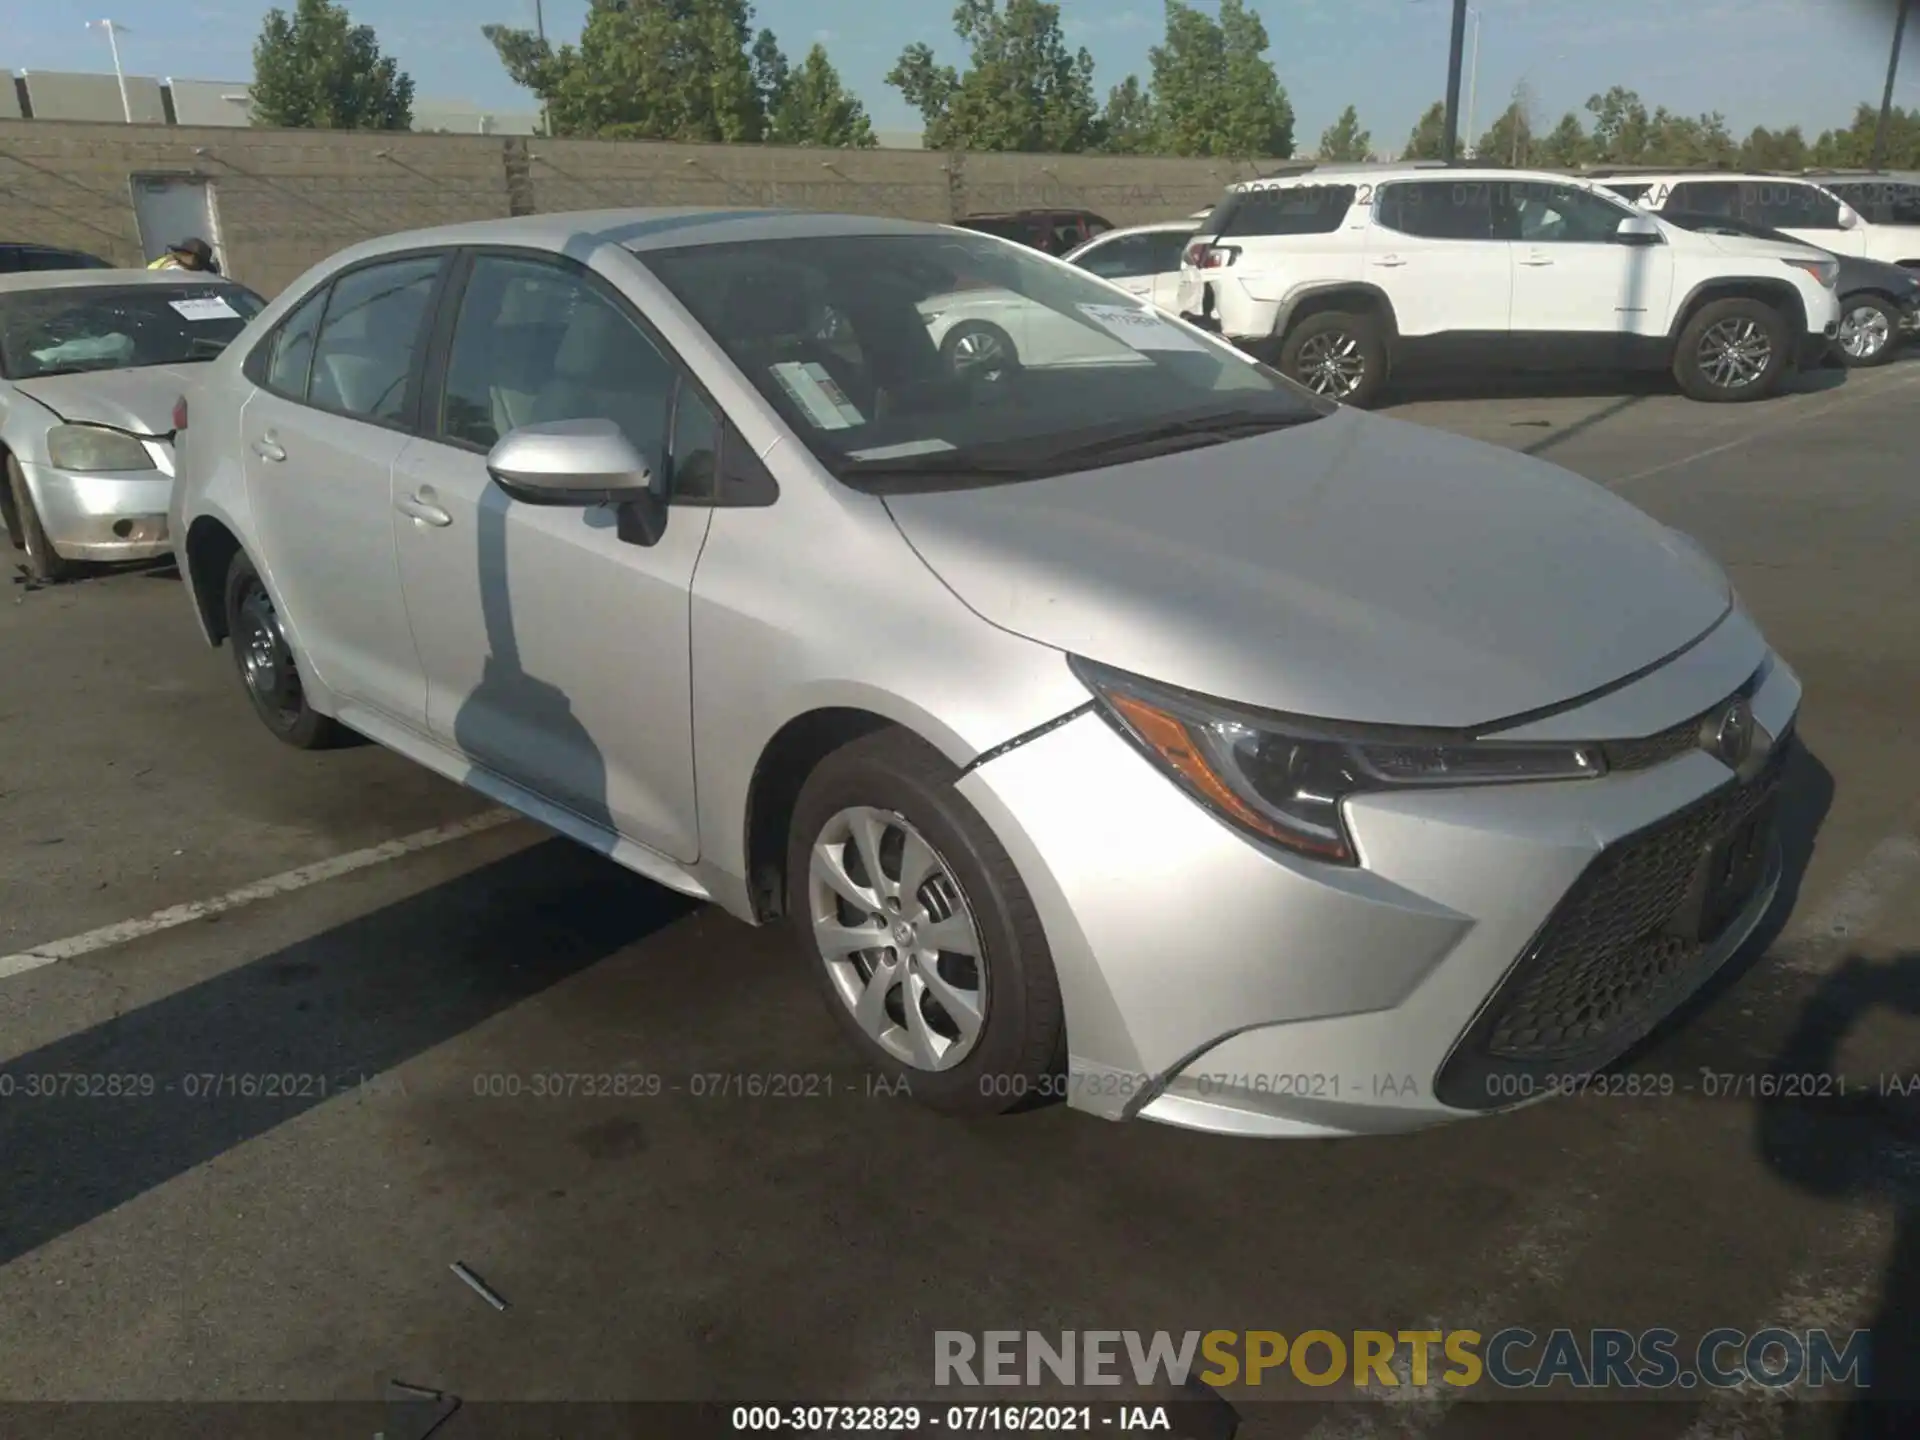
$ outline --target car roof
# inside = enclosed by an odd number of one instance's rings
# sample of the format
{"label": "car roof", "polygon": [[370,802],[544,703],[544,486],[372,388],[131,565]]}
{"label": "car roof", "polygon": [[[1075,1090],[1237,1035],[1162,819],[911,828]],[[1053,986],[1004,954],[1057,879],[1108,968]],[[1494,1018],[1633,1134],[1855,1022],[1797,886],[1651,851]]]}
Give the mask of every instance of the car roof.
{"label": "car roof", "polygon": [[1429,162],[1337,164],[1284,170],[1262,179],[1236,182],[1227,187],[1227,194],[1257,193],[1269,189],[1355,183],[1362,179],[1377,183],[1399,180],[1424,180],[1442,183],[1486,182],[1573,184],[1596,183],[1593,177],[1556,172]]}
{"label": "car roof", "polygon": [[1177,220],[1146,223],[1111,229],[1084,243],[1106,242],[1116,237],[1134,234],[1191,231],[1195,229],[1198,222],[1195,218],[1183,218]]}
{"label": "car roof", "polygon": [[327,268],[400,251],[446,246],[517,246],[569,254],[581,259],[609,244],[636,254],[691,245],[815,237],[946,233],[951,227],[893,218],[766,208],[656,207],[563,212],[455,223],[395,233],[349,246],[329,258]]}
{"label": "car roof", "polygon": [[68,288],[120,287],[150,285],[161,286],[230,284],[238,286],[239,282],[219,274],[172,269],[163,270],[131,269],[65,269],[59,270],[33,271],[0,275],[0,294]]}

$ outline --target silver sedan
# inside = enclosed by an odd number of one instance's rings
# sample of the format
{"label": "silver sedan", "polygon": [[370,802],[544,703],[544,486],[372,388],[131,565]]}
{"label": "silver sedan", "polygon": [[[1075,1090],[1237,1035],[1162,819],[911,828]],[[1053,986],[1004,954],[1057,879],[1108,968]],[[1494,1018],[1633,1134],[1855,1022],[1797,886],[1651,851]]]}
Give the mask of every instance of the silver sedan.
{"label": "silver sedan", "polygon": [[15,550],[24,551],[32,577],[43,582],[63,578],[75,562],[140,560],[166,555],[172,546],[165,525],[174,467],[175,406],[206,363],[220,354],[265,302],[244,287],[216,276],[179,271],[120,271],[93,269],[0,275],[0,453],[6,471],[0,482],[0,511]]}
{"label": "silver sedan", "polygon": [[[864,1061],[915,1098],[949,1111],[989,1112],[1052,1096],[1093,1114],[1276,1137],[1406,1130],[1541,1099],[1619,1056],[1716,970],[1757,927],[1782,873],[1771,814],[1801,691],[1704,551],[1596,485],[1538,459],[1335,405],[1077,267],[985,234],[872,217],[678,210],[522,217],[369,241],[318,266],[269,307],[195,392],[173,509],[176,551],[207,640],[231,645],[250,705],[291,746],[322,747],[345,726],[749,923],[789,925],[825,1002]],[[1048,325],[1048,363],[954,367],[937,333],[956,297],[986,297]]]}

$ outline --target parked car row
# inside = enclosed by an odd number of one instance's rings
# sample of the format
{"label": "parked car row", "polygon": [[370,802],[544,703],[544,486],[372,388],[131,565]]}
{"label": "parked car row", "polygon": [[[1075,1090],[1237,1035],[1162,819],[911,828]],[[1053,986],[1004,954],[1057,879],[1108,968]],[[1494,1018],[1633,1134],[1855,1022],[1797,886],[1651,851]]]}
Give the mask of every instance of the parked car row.
{"label": "parked car row", "polygon": [[[513,218],[398,235],[354,246],[311,270],[265,307],[235,284],[174,275],[86,275],[42,291],[7,329],[11,463],[31,485],[68,486],[95,510],[172,472],[165,533],[205,640],[231,650],[245,701],[281,742],[317,750],[350,729],[750,924],[785,924],[859,1057],[942,1110],[993,1113],[1048,1095],[1095,1114],[1267,1137],[1400,1131],[1504,1108],[1613,1061],[1718,969],[1758,926],[1780,881],[1774,805],[1801,690],[1699,545],[1551,463],[1336,405],[1092,271],[971,230],[860,216],[635,211]],[[1793,288],[1803,327],[1829,323],[1833,292],[1810,252],[1677,230],[1554,195],[1530,226],[1626,224],[1627,250],[1672,249],[1672,289],[1694,284],[1709,251]],[[1365,267],[1381,257],[1352,204],[1292,190],[1236,192],[1192,245],[1240,253],[1192,268],[1214,285],[1278,230],[1266,216],[1335,215]],[[1435,292],[1386,282],[1395,328],[1417,333]],[[1290,324],[1301,311],[1266,268],[1243,302]],[[1401,239],[1395,252],[1418,274],[1439,260]],[[1003,336],[997,356],[954,337]]]}
{"label": "parked car row", "polygon": [[[1373,403],[1391,376],[1427,369],[1645,369],[1670,371],[1685,394],[1707,401],[1756,400],[1774,392],[1793,370],[1835,357],[1849,366],[1883,364],[1920,328],[1920,230],[1899,177],[1834,179],[1825,185],[1782,177],[1566,174],[1419,164],[1298,167],[1267,180],[1237,184],[1197,223],[1174,222],[1108,231],[1069,253],[1068,259],[1230,339],[1318,392],[1358,406]],[[1836,189],[1853,195],[1876,219],[1837,197]]]}

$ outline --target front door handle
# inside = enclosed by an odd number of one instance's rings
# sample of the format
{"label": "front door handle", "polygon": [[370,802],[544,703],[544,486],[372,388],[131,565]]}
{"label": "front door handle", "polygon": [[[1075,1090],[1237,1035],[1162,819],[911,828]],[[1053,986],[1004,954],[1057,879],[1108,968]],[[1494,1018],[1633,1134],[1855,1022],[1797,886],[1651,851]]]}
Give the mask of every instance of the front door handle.
{"label": "front door handle", "polygon": [[277,463],[285,460],[287,454],[270,433],[252,443],[252,449],[256,455],[263,459]]}
{"label": "front door handle", "polygon": [[1535,252],[1520,259],[1518,263],[1525,266],[1534,267],[1546,267],[1554,264],[1552,257]]}
{"label": "front door handle", "polygon": [[452,517],[448,512],[416,495],[409,495],[396,502],[396,509],[417,521],[437,528],[449,526],[452,522]]}
{"label": "front door handle", "polygon": [[1403,266],[1406,262],[1396,255],[1386,255],[1374,259],[1373,264],[1380,267],[1391,268]]}

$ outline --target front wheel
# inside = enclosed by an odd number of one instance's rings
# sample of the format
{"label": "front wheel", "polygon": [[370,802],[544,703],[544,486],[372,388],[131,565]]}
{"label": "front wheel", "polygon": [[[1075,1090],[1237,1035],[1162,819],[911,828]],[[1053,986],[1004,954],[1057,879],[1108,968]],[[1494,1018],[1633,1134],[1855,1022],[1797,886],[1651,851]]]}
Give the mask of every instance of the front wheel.
{"label": "front wheel", "polygon": [[1866,368],[1886,364],[1896,352],[1902,319],[1899,309],[1881,297],[1869,294],[1847,296],[1841,303],[1842,313],[1835,347],[1848,368]]}
{"label": "front wheel", "polygon": [[18,462],[11,454],[5,460],[6,499],[5,516],[12,543],[26,554],[30,579],[41,584],[55,583],[70,577],[75,572],[73,563],[58,554],[46,532]]}
{"label": "front wheel", "polygon": [[1780,311],[1760,300],[1737,297],[1707,303],[1681,328],[1672,371],[1681,391],[1692,399],[1712,403],[1744,402],[1765,398],[1776,389],[1788,366],[1788,326]]}
{"label": "front wheel", "polygon": [[1387,353],[1379,325],[1370,315],[1324,311],[1302,320],[1288,332],[1280,347],[1277,368],[1289,378],[1320,395],[1361,409],[1370,406],[1377,398],[1386,381]]}
{"label": "front wheel", "polygon": [[938,752],[905,730],[887,730],[853,741],[824,760],[802,787],[788,840],[788,914],[834,1018],[866,1061],[927,1106],[950,1114],[999,1114],[1056,1091],[1064,1063],[1064,1023],[1057,980],[1039,917],[1014,865],[979,813],[953,789],[956,771]]}
{"label": "front wheel", "polygon": [[326,749],[340,742],[344,734],[336,721],[312,708],[275,606],[253,562],[241,551],[231,561],[225,587],[225,609],[228,639],[243,686],[259,718],[276,737],[298,749]]}

